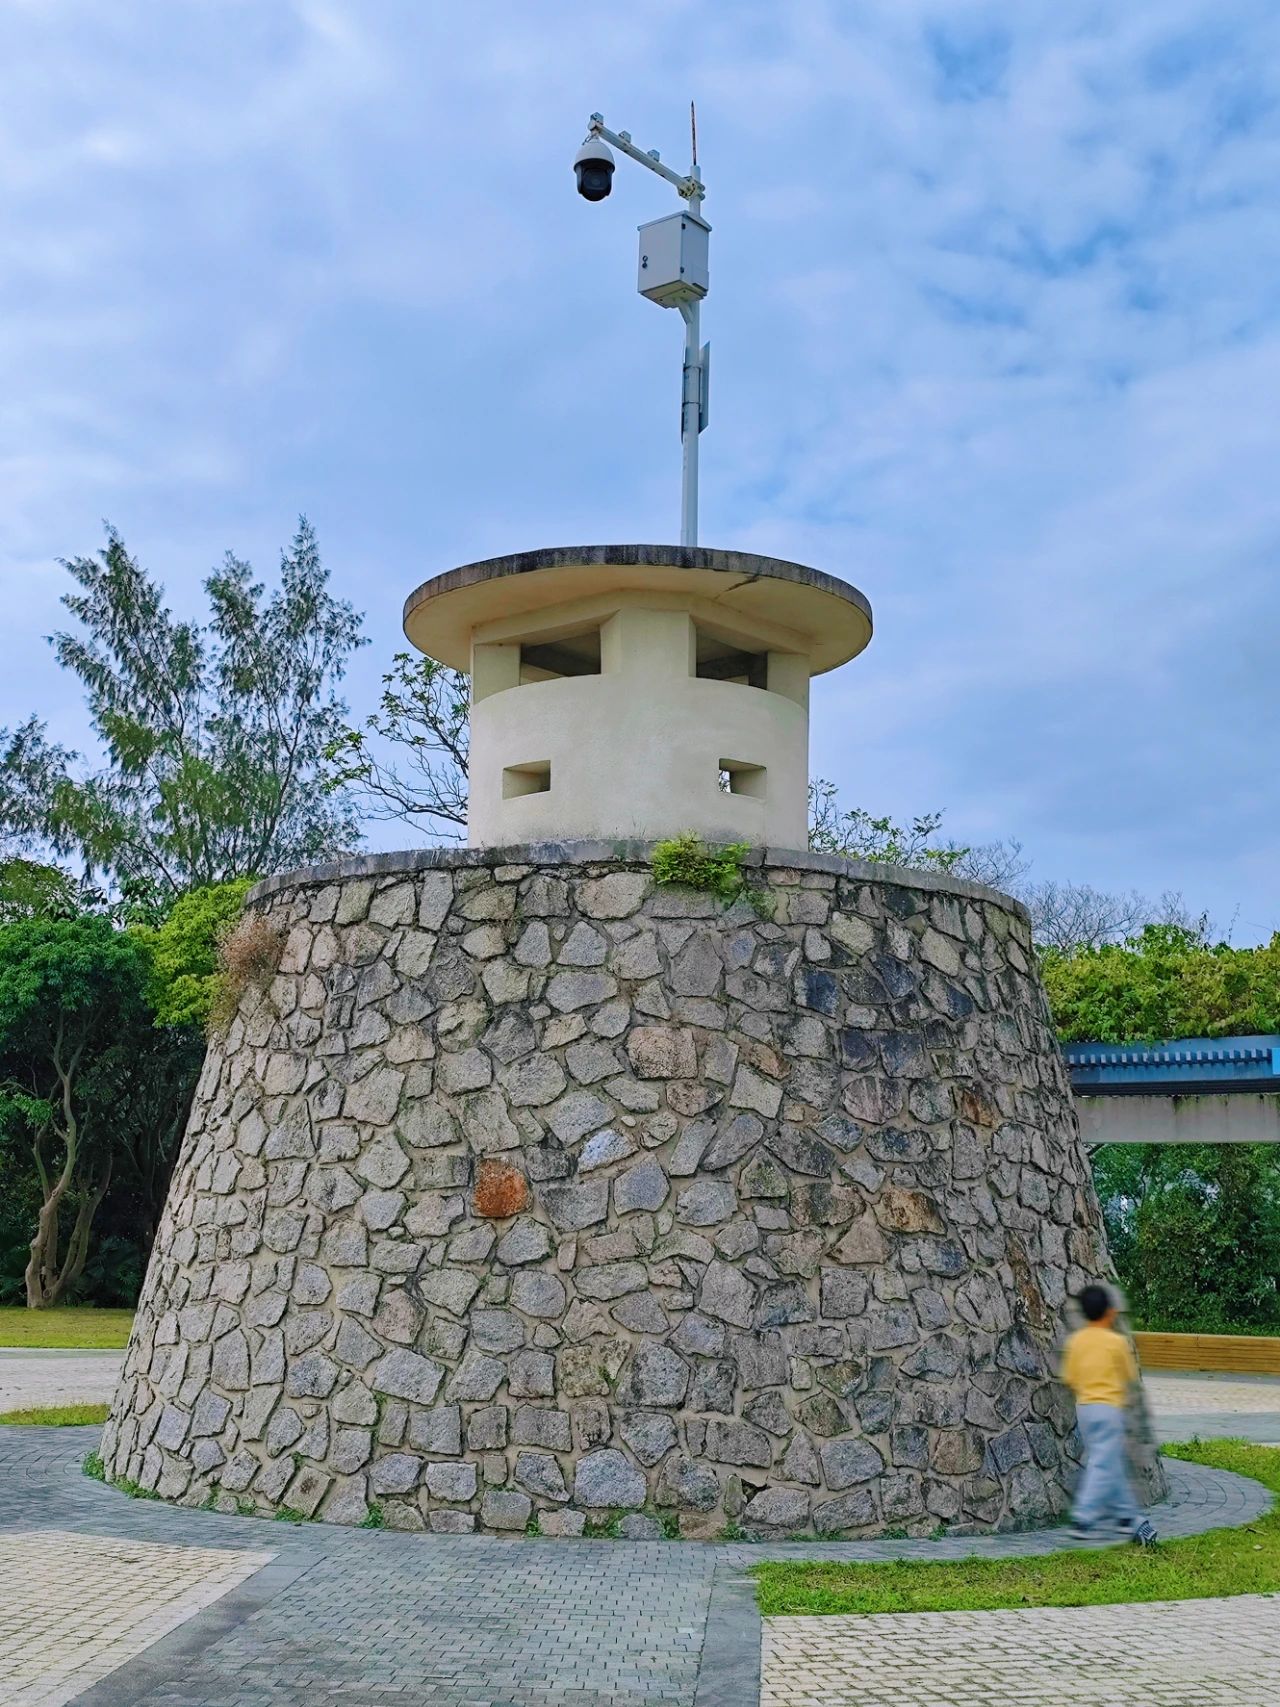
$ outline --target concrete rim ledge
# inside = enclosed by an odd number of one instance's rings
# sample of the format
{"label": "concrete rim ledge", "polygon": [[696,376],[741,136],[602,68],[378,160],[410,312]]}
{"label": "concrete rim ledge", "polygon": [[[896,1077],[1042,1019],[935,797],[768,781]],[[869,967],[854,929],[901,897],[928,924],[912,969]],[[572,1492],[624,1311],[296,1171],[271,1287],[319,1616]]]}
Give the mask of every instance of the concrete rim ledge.
{"label": "concrete rim ledge", "polygon": [[[446,845],[375,854],[353,855],[294,869],[259,881],[247,893],[245,906],[255,906],[285,890],[354,879],[415,873],[435,869],[472,869],[512,865],[543,867],[599,864],[649,866],[658,841],[617,839],[553,841],[478,848]],[[1024,905],[1009,895],[969,879],[941,873],[810,851],[767,847],[750,849],[742,861],[747,868],[813,872],[997,905],[1029,926],[1030,916]]]}

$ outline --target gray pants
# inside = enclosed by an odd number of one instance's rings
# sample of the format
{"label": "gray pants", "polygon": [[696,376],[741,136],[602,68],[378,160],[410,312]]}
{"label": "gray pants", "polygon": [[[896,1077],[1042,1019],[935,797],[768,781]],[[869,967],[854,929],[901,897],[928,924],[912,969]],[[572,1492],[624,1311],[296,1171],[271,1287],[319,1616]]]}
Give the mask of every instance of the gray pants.
{"label": "gray pants", "polygon": [[1073,1511],[1074,1522],[1083,1527],[1090,1527],[1106,1519],[1127,1527],[1135,1526],[1142,1518],[1130,1479],[1126,1446],[1125,1413],[1122,1408],[1100,1403],[1077,1406],[1077,1419],[1085,1450],[1085,1466],[1076,1495]]}

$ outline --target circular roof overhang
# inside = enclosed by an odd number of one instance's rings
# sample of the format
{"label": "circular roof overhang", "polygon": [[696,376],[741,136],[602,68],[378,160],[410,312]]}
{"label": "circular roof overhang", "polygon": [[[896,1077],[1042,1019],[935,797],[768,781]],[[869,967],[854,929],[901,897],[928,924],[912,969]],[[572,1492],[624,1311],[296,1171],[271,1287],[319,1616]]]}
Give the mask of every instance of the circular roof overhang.
{"label": "circular roof overhang", "polygon": [[872,609],[862,592],[836,577],[794,562],[742,552],[689,547],[634,544],[548,548],[481,561],[443,572],[420,585],[405,601],[403,632],[418,649],[454,669],[470,670],[472,630],[485,623],[543,610],[550,606],[621,590],[655,590],[721,605],[726,613],[787,629],[805,641],[812,675],[841,666],[864,649],[872,635]]}

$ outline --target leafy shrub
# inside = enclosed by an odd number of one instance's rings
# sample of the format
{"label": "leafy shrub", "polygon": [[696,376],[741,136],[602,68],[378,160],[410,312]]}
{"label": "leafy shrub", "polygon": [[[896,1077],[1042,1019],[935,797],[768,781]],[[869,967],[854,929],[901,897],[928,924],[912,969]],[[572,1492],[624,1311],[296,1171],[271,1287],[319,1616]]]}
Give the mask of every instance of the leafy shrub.
{"label": "leafy shrub", "polygon": [[1042,973],[1061,1040],[1114,1043],[1168,1041],[1188,1037],[1242,1035],[1280,1031],[1280,932],[1267,944],[1249,949],[1209,943],[1199,931],[1178,925],[1149,925],[1123,943],[1066,952],[1049,950],[1042,958]]}
{"label": "leafy shrub", "polygon": [[152,967],[149,994],[157,1025],[204,1028],[218,995],[220,978],[218,949],[221,939],[233,930],[242,913],[244,900],[253,880],[245,878],[195,889],[177,900],[157,929],[144,933]]}

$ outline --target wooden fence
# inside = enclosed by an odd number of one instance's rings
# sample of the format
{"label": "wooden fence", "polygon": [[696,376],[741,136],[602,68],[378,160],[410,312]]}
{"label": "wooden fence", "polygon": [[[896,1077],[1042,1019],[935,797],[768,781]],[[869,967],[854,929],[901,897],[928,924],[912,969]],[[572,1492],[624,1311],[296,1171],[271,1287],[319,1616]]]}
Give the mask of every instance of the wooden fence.
{"label": "wooden fence", "polygon": [[1148,1370],[1219,1372],[1280,1376],[1280,1338],[1224,1335],[1136,1332],[1135,1339],[1141,1364]]}

